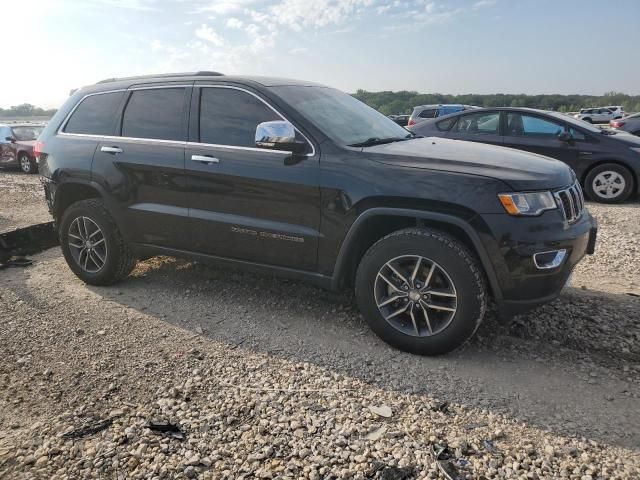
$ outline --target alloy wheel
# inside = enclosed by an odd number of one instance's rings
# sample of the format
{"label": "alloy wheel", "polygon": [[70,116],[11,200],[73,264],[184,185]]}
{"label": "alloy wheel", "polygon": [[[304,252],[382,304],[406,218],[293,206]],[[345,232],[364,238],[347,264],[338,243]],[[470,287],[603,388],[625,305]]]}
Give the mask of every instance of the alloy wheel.
{"label": "alloy wheel", "polygon": [[99,227],[94,221],[87,217],[82,216],[75,218],[69,227],[68,234],[68,243],[72,257],[80,268],[89,273],[98,273],[104,266],[107,259],[107,247],[106,240],[103,233]]}
{"label": "alloy wheel", "polygon": [[20,158],[20,166],[22,170],[25,174],[30,172],[32,167],[31,166],[30,158],[26,155],[22,155]]}
{"label": "alloy wheel", "polygon": [[617,172],[613,171],[603,171],[594,177],[592,184],[593,191],[601,198],[611,199],[615,198],[625,190],[626,182],[623,176]]}
{"label": "alloy wheel", "polygon": [[443,331],[450,325],[457,311],[457,293],[452,279],[442,266],[425,257],[413,255],[404,255],[393,259],[384,264],[377,274],[374,286],[374,296],[378,310],[384,319],[394,328],[408,335],[423,337],[433,336]]}

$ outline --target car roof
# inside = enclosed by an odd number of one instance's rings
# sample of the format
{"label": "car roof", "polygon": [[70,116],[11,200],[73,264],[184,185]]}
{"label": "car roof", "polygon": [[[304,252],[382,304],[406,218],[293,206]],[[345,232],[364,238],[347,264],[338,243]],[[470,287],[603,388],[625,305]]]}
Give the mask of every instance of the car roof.
{"label": "car roof", "polygon": [[264,87],[287,86],[325,86],[312,82],[286,78],[263,76],[245,76],[243,75],[231,76],[224,75],[217,72],[201,71],[200,72],[178,73],[174,73],[105,79],[93,85],[86,86],[81,89],[83,93],[87,93],[131,88],[129,87],[163,83],[190,82],[203,80],[224,83],[237,83]]}

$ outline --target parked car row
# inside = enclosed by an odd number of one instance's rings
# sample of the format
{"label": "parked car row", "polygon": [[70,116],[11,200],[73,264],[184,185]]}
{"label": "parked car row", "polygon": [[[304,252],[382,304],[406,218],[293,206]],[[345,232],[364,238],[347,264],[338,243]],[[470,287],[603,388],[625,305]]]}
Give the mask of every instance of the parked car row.
{"label": "parked car row", "polygon": [[[638,180],[640,176],[640,138],[623,132],[595,127],[585,122],[558,113],[524,108],[488,108],[460,112],[434,119],[409,127],[410,131],[426,137],[439,137],[483,143],[519,149],[557,159],[567,164],[573,169],[589,198],[604,203],[615,203],[622,202],[638,191]],[[631,121],[620,126],[631,128]]]}
{"label": "parked car row", "polygon": [[17,166],[25,173],[33,174],[37,172],[37,164],[33,152],[33,147],[38,137],[44,128],[43,124],[0,124],[0,166]]}

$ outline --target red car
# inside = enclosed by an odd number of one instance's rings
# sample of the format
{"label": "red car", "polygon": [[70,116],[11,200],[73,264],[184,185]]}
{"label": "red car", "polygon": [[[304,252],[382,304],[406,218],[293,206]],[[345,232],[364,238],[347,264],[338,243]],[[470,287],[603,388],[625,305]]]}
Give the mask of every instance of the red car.
{"label": "red car", "polygon": [[33,154],[33,146],[45,125],[31,124],[18,124],[4,125],[0,124],[0,166],[19,166],[24,173],[37,173],[37,164]]}

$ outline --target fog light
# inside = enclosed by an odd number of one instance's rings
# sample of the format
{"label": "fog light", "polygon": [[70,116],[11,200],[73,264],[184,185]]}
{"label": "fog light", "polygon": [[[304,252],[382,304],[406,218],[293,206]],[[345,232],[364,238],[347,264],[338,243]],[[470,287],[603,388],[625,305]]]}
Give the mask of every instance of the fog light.
{"label": "fog light", "polygon": [[566,256],[566,249],[561,249],[559,250],[555,250],[537,253],[533,255],[533,259],[535,266],[539,269],[552,269],[557,267],[561,265],[564,260]]}

